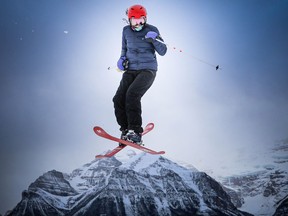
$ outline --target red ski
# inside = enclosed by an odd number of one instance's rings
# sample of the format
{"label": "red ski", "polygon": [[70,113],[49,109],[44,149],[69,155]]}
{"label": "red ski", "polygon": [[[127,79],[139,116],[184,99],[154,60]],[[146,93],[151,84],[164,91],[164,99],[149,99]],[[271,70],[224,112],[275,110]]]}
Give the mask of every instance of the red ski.
{"label": "red ski", "polygon": [[[128,141],[123,140],[119,138],[109,135],[105,130],[98,126],[96,126],[95,128],[94,126],[94,131],[97,135],[110,140],[120,143],[124,144],[123,146],[119,146],[114,149],[106,154],[104,155],[97,155],[96,158],[99,158],[110,157],[114,155],[120,151],[127,146],[127,145],[143,151],[152,154],[163,154],[166,152],[162,151],[157,152],[155,151],[142,146],[136,144]],[[154,124],[153,123],[149,123],[145,128],[143,133],[141,134],[144,135],[150,131],[154,128]]]}
{"label": "red ski", "polygon": [[[94,157],[98,158],[102,158],[111,157],[113,156],[126,147],[128,145],[120,145],[122,146],[118,146],[111,151],[110,151],[107,153],[103,155],[97,155]],[[144,129],[143,134],[142,132],[142,136],[146,134],[152,130],[154,128],[154,124],[152,123],[148,123]],[[94,130],[95,132],[95,127]],[[96,131],[95,133],[97,134]]]}

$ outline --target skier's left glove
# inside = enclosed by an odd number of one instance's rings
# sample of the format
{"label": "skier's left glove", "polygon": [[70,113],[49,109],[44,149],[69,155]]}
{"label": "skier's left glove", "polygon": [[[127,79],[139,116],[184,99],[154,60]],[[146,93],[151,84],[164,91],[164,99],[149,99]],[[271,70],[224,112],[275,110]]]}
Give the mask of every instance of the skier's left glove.
{"label": "skier's left glove", "polygon": [[158,36],[158,33],[157,33],[153,31],[149,31],[145,36],[145,39],[149,41],[149,42],[153,42]]}

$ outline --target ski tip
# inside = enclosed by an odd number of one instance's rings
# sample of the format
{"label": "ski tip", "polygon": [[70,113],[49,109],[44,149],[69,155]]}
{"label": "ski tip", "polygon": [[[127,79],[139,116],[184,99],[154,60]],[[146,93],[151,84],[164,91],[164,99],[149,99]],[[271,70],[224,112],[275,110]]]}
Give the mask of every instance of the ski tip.
{"label": "ski tip", "polygon": [[110,158],[109,156],[105,155],[96,155],[95,158],[97,159]]}
{"label": "ski tip", "polygon": [[96,159],[100,159],[103,158],[103,155],[96,155],[95,157]]}
{"label": "ski tip", "polygon": [[146,127],[147,127],[151,129],[155,128],[154,127],[154,123],[148,123]]}
{"label": "ski tip", "polygon": [[102,155],[96,155],[95,157],[96,159],[100,159],[107,158],[106,156]]}
{"label": "ski tip", "polygon": [[103,133],[104,130],[100,127],[99,126],[95,126],[93,129],[96,134],[100,134]]}
{"label": "ski tip", "polygon": [[101,130],[102,128],[98,126],[96,126],[92,129],[95,131],[96,130]]}
{"label": "ski tip", "polygon": [[160,154],[165,154],[165,151],[159,151],[161,152],[157,152]]}

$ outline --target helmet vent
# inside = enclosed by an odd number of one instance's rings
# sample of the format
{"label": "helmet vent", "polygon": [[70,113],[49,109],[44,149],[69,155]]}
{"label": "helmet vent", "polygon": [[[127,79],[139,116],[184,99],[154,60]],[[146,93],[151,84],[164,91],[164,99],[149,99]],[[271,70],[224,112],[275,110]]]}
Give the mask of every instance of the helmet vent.
{"label": "helmet vent", "polygon": [[147,13],[145,7],[141,5],[134,5],[132,6],[126,10],[126,14],[130,20],[131,16],[132,17],[140,18],[140,16],[145,16],[146,18]]}

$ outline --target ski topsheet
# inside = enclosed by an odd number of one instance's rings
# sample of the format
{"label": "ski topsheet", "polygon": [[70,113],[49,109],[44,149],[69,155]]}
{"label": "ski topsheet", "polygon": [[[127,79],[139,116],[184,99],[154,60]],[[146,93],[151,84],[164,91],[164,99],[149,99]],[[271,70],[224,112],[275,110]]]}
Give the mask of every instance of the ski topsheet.
{"label": "ski topsheet", "polygon": [[[126,147],[128,145],[122,145],[120,146],[120,145],[118,146],[112,150],[107,153],[103,155],[96,155],[96,158],[100,158],[111,157],[113,156]],[[150,124],[147,124],[143,131],[142,136],[146,134],[152,130],[153,130],[154,126],[154,124],[152,123],[148,123]],[[95,133],[97,134],[96,131]],[[94,130],[95,132],[95,129]]]}
{"label": "ski topsheet", "polygon": [[[160,151],[158,152],[142,146],[136,144],[128,141],[123,140],[119,138],[112,136],[105,131],[105,130],[98,126],[96,126],[95,128],[94,126],[94,131],[98,136],[120,143],[124,144],[125,145],[118,146],[111,151],[104,155],[97,155],[96,158],[99,158],[110,157],[114,155],[126,147],[127,145],[143,151],[152,154],[162,154],[166,153],[164,151]],[[145,128],[142,134],[142,136],[146,134],[151,131],[154,127],[154,125],[153,123],[149,123]]]}

